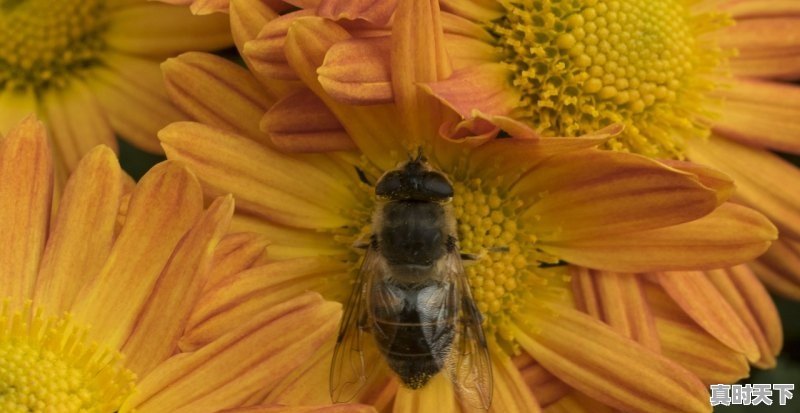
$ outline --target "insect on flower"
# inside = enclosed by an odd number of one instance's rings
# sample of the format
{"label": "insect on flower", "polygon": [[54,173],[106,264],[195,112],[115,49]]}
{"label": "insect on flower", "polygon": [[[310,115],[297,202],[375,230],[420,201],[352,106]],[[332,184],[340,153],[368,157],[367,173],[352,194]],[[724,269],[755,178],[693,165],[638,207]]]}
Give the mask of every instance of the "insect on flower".
{"label": "insect on flower", "polygon": [[456,222],[450,203],[453,197],[453,187],[445,175],[431,167],[420,151],[417,157],[384,174],[376,184],[375,193],[378,202],[372,220],[373,230],[357,280],[346,307],[334,352],[330,376],[330,392],[334,402],[351,401],[374,373],[376,363],[370,362],[367,353],[376,348],[407,388],[421,389],[434,376],[443,370],[452,383],[457,397],[472,407],[488,409],[491,403],[492,391],[492,372],[487,344],[481,325],[481,316],[473,300],[465,274],[456,236]]}

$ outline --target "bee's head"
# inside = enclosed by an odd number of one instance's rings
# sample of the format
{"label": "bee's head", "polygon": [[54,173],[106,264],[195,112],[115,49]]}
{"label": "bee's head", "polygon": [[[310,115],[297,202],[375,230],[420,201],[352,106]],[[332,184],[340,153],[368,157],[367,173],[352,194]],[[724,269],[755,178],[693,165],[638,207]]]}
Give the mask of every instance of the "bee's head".
{"label": "bee's head", "polygon": [[417,156],[402,163],[395,169],[387,172],[380,178],[376,185],[375,192],[379,198],[391,200],[405,200],[439,202],[445,202],[451,199],[453,195],[453,187],[444,174],[432,168],[420,149]]}

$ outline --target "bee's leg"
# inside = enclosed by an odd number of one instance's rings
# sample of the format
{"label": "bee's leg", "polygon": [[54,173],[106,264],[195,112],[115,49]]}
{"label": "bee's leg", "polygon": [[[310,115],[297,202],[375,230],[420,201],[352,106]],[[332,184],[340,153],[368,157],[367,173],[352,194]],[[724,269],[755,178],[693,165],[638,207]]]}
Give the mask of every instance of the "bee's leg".
{"label": "bee's leg", "polygon": [[354,167],[358,176],[359,180],[366,184],[366,185],[373,186],[372,184],[367,177],[364,171],[355,165]]}

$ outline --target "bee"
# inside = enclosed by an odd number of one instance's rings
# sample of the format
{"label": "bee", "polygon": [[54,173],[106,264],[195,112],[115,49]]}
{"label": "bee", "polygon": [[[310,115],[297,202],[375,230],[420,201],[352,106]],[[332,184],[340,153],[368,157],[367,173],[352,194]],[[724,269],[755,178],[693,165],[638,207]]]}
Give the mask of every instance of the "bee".
{"label": "bee", "polygon": [[492,371],[486,338],[481,326],[482,318],[472,298],[458,247],[455,217],[450,203],[454,194],[453,186],[444,174],[434,169],[420,152],[418,156],[385,173],[375,184],[376,207],[372,219],[372,232],[352,293],[346,305],[333,356],[330,374],[330,391],[333,402],[350,402],[367,383],[381,357],[370,357],[370,350],[376,350],[404,385],[412,389],[422,388],[433,377],[443,371],[452,383],[457,397],[468,405],[488,411],[492,396]]}

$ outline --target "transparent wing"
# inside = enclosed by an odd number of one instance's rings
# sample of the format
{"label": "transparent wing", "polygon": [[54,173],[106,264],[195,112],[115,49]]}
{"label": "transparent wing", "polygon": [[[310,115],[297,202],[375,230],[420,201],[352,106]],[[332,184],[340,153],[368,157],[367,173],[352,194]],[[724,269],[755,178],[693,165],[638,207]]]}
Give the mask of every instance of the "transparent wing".
{"label": "transparent wing", "polygon": [[447,276],[451,278],[457,287],[458,295],[461,299],[459,312],[455,327],[455,333],[451,350],[448,355],[446,366],[447,373],[457,395],[461,402],[474,408],[488,410],[491,404],[493,391],[492,371],[489,351],[485,335],[481,326],[482,318],[474,302],[459,253],[455,251],[448,254],[446,265]]}
{"label": "transparent wing", "polygon": [[355,284],[346,305],[334,350],[330,373],[329,391],[333,402],[340,403],[352,401],[365,386],[374,374],[375,368],[380,362],[380,355],[375,347],[373,340],[369,336],[369,319],[365,303],[366,299],[365,295],[370,281],[376,272],[381,268],[379,255],[371,245],[367,250]]}

